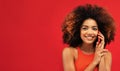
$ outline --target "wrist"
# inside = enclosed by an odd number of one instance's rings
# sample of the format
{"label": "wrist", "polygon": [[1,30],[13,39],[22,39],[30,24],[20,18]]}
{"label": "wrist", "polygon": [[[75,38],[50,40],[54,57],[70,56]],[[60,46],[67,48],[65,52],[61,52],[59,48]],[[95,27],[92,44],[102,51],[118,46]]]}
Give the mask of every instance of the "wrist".
{"label": "wrist", "polygon": [[97,66],[98,63],[94,61],[91,63],[93,66]]}

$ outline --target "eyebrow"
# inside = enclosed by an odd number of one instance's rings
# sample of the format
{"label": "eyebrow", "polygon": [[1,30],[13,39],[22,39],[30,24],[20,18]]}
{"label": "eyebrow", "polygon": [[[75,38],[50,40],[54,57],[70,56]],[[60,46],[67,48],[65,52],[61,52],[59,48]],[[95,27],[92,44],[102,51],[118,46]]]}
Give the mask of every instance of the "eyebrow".
{"label": "eyebrow", "polygon": [[[87,25],[82,25],[83,28],[83,26],[88,27]],[[97,26],[91,26],[94,27],[99,27]]]}

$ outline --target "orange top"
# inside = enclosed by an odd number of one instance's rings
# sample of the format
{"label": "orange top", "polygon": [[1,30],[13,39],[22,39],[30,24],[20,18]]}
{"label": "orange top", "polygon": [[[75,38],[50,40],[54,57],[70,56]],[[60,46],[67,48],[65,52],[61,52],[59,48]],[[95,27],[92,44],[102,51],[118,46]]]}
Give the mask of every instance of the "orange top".
{"label": "orange top", "polygon": [[[84,71],[87,66],[91,63],[94,57],[94,54],[92,54],[88,55],[82,52],[78,46],[77,50],[78,48],[78,58],[75,62],[75,65],[76,71]],[[94,71],[98,71],[96,67]]]}

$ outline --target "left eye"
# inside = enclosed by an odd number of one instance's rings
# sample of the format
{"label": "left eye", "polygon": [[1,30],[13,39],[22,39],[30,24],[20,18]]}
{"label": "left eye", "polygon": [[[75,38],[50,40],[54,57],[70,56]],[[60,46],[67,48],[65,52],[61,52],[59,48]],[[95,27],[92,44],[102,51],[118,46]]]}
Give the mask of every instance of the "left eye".
{"label": "left eye", "polygon": [[97,28],[93,28],[93,30],[99,30]]}

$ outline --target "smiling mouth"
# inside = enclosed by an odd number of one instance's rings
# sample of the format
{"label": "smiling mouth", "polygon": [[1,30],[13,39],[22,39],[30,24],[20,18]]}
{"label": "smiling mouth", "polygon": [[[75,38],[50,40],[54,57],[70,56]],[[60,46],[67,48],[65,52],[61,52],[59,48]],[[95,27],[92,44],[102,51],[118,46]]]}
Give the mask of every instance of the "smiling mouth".
{"label": "smiling mouth", "polygon": [[93,40],[94,37],[90,36],[86,36],[86,39],[89,40]]}

